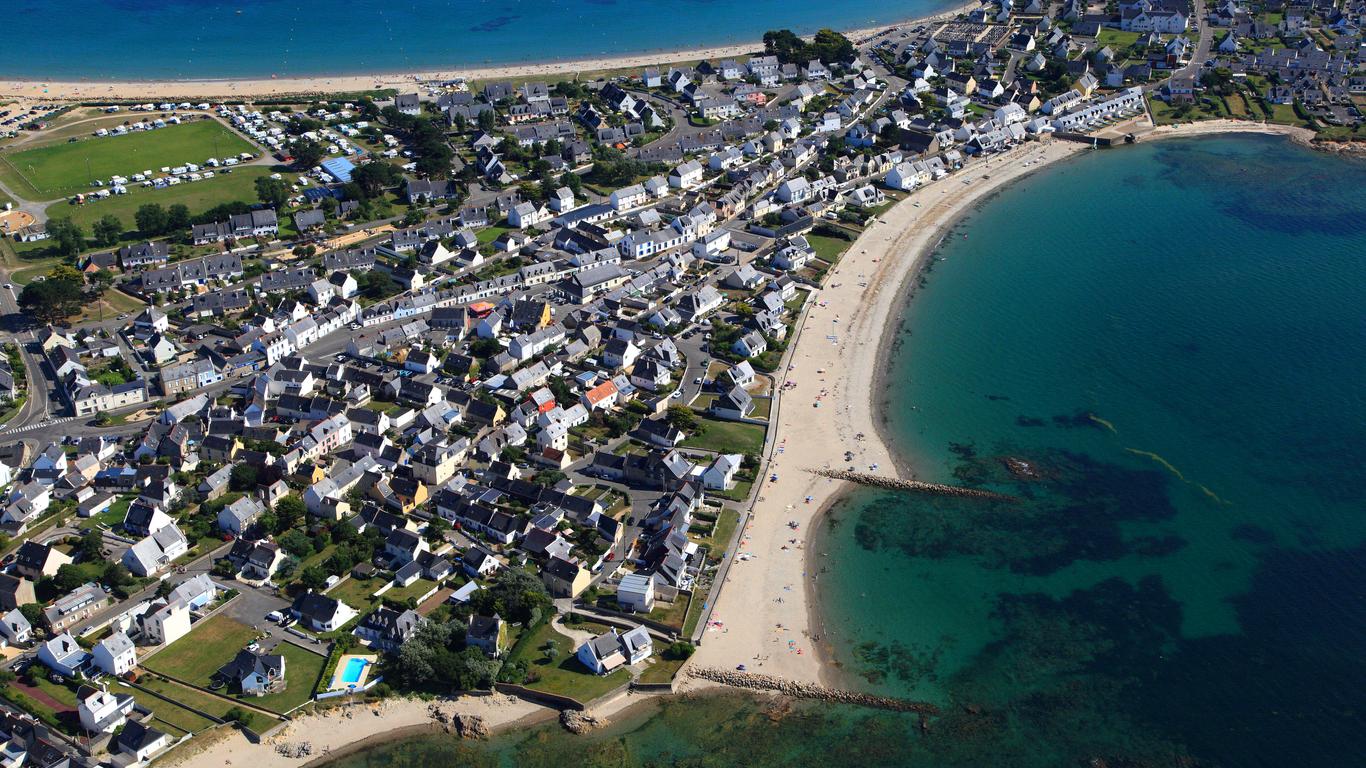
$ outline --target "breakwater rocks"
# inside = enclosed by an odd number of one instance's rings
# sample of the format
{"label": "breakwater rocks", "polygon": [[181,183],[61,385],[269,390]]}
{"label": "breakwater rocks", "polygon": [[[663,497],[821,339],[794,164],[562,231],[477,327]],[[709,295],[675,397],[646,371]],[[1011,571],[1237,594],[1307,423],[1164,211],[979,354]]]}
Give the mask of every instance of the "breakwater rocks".
{"label": "breakwater rocks", "polygon": [[828,478],[852,482],[862,485],[895,490],[1010,503],[1020,503],[1020,498],[991,491],[944,484],[902,479],[845,470],[821,469],[806,469],[809,473]]}
{"label": "breakwater rocks", "polygon": [[929,715],[939,714],[938,708],[934,704],[830,688],[816,683],[800,682],[763,674],[733,671],[710,667],[688,667],[686,673],[691,677],[743,689],[773,692],[792,697],[848,704],[901,712],[914,712]]}

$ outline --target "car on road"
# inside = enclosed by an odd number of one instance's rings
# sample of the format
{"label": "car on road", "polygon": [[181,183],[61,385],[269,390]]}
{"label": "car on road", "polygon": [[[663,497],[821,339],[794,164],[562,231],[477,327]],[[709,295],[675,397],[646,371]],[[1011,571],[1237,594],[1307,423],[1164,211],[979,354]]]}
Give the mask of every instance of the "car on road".
{"label": "car on road", "polygon": [[4,289],[8,290],[12,290],[13,288],[12,284],[8,283],[4,284]]}
{"label": "car on road", "polygon": [[268,621],[278,623],[284,619],[283,615],[278,611],[271,611],[263,617]]}
{"label": "car on road", "polygon": [[699,376],[694,378],[693,383],[695,385],[701,385],[703,381],[703,378]]}

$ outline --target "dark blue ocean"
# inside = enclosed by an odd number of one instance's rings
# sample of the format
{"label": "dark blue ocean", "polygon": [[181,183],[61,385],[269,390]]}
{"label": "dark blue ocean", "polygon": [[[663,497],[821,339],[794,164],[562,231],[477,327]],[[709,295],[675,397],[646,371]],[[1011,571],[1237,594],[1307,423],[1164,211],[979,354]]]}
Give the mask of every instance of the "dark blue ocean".
{"label": "dark blue ocean", "polygon": [[952,0],[847,0],[838,4],[816,0],[386,0],[231,0],[7,0],[0,12],[0,78],[96,79],[230,78],[402,72],[508,63],[579,59],[755,41],[766,31],[782,27],[807,34],[821,28],[860,28],[932,14],[952,6]]}

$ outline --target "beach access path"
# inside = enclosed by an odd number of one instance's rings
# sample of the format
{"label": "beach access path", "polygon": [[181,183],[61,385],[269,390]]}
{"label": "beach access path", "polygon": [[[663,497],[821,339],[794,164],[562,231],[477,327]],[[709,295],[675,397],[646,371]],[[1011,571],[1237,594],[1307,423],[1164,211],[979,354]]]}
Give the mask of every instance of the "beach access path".
{"label": "beach access path", "polygon": [[[902,305],[903,287],[914,276],[948,227],[988,195],[1034,170],[1087,150],[1084,144],[1055,140],[1042,143],[1031,142],[918,189],[871,224],[827,275],[825,286],[813,296],[790,357],[790,370],[777,372],[778,384],[789,383],[782,393],[768,463],[761,477],[756,503],[693,663],[732,670],[742,663],[749,670],[798,681],[838,684],[828,665],[828,652],[819,648],[811,588],[822,567],[838,568],[807,548],[822,512],[849,484],[810,474],[806,469],[858,467],[891,476],[898,473],[893,455],[879,435],[877,412],[883,397],[874,390],[886,363],[886,343]],[[709,685],[703,681],[687,680],[682,687]],[[854,453],[854,461],[844,461],[845,451]]]}

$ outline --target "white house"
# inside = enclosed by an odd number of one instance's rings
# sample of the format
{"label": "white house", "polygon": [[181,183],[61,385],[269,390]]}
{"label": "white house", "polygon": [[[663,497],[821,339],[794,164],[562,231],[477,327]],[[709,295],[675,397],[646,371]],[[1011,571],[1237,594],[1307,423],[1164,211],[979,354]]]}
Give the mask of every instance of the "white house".
{"label": "white house", "polygon": [[702,474],[702,480],[705,488],[713,490],[731,490],[735,485],[735,475],[741,465],[743,457],[739,454],[725,454],[716,457]]}
{"label": "white house", "polygon": [[166,568],[176,559],[188,551],[188,541],[176,524],[171,524],[140,540],[127,550],[122,559],[122,563],[135,575],[142,577],[151,576]]}
{"label": "white house", "polygon": [[75,677],[77,673],[90,659],[90,654],[82,648],[68,631],[48,640],[40,647],[37,655],[39,661],[54,671],[68,677]]}
{"label": "white house", "polygon": [[143,638],[149,645],[169,645],[190,632],[190,609],[185,603],[176,601],[144,614],[142,618]]}
{"label": "white house", "polygon": [[508,215],[508,220],[511,225],[519,229],[525,229],[534,227],[551,218],[550,212],[545,206],[530,202],[522,202],[512,208]]}
{"label": "white house", "polygon": [[608,198],[614,211],[621,211],[643,205],[649,197],[643,186],[636,184],[613,191]]}
{"label": "white house", "polygon": [[648,614],[655,606],[654,581],[651,576],[633,573],[629,573],[621,578],[617,593],[617,602],[620,607],[629,610]]}
{"label": "white house", "polygon": [[605,633],[585,641],[579,648],[576,655],[581,662],[596,674],[605,675],[618,668],[645,660],[652,654],[652,641],[647,631],[642,627],[638,626],[621,635],[615,627]]}
{"label": "white house", "polygon": [[120,631],[113,634],[96,644],[92,652],[94,665],[107,674],[121,676],[138,666],[134,644],[127,634]]}
{"label": "white house", "polygon": [[111,733],[123,724],[134,706],[133,696],[126,694],[112,694],[102,688],[92,688],[83,686],[80,691],[86,695],[79,700],[78,715],[83,728],[89,733]]}
{"label": "white house", "polygon": [[668,175],[668,183],[670,187],[678,189],[689,189],[702,182],[703,176],[703,166],[696,160],[690,160],[674,168]]}
{"label": "white house", "polygon": [[891,167],[883,181],[887,186],[897,190],[906,191],[912,190],[921,184],[924,174],[916,169],[911,162],[903,162]]}

